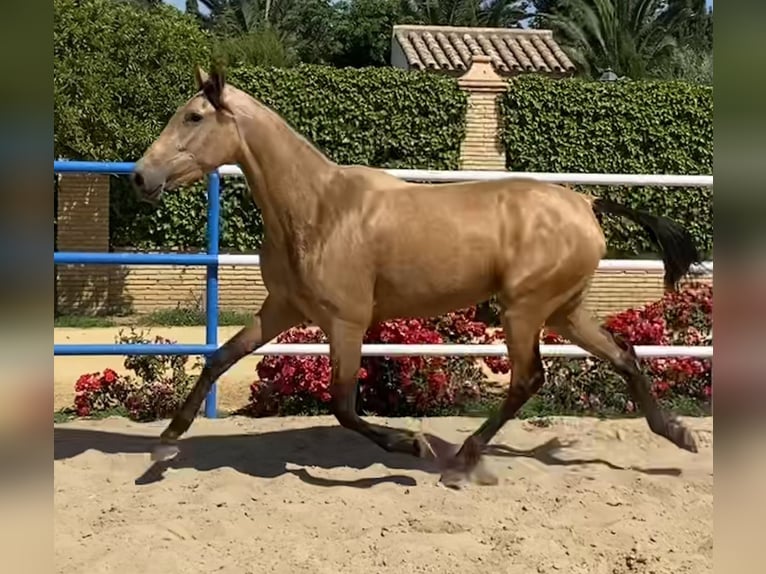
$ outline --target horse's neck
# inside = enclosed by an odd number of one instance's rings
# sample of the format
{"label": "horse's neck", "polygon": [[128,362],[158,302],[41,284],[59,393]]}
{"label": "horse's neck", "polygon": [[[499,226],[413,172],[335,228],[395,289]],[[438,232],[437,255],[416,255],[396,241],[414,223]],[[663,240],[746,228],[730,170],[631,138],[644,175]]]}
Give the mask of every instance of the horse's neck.
{"label": "horse's neck", "polygon": [[266,232],[290,240],[292,235],[302,232],[302,228],[311,226],[327,183],[339,167],[290,128],[276,113],[252,100],[246,104],[247,110],[238,121],[245,147],[240,163],[256,202],[263,215]]}

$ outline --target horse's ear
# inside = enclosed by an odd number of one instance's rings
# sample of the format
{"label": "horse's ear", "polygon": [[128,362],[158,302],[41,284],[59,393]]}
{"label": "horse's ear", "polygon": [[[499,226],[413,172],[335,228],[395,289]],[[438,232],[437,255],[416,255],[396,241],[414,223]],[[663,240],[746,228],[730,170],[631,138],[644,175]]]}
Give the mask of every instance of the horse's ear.
{"label": "horse's ear", "polygon": [[207,82],[209,77],[206,71],[198,64],[195,69],[195,77],[198,89],[202,89],[204,84]]}
{"label": "horse's ear", "polygon": [[225,85],[225,73],[222,68],[218,66],[214,66],[209,76],[205,81],[202,87],[203,93],[215,109],[219,110],[223,108],[222,96]]}

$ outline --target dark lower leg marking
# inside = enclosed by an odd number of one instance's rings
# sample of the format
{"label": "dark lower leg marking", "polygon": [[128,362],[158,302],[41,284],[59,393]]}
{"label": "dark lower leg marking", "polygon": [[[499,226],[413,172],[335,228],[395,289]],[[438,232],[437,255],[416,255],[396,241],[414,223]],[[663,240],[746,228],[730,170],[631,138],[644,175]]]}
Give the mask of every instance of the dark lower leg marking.
{"label": "dark lower leg marking", "polygon": [[528,379],[514,381],[509,388],[508,393],[500,409],[491,415],[473,435],[480,440],[482,444],[487,445],[508,420],[512,419],[529,399],[537,392],[544,383],[545,377],[541,362],[538,369]]}
{"label": "dark lower leg marking", "polygon": [[599,358],[608,361],[626,382],[631,396],[643,412],[650,429],[655,433],[666,438],[680,448],[693,452],[697,452],[696,442],[690,430],[684,426],[682,422],[663,411],[651,391],[651,381],[641,368],[633,346],[619,335],[614,335],[597,323],[582,306],[574,309],[565,317],[559,319],[554,325],[560,334]]}
{"label": "dark lower leg marking", "polygon": [[214,353],[209,363],[204,366],[195,385],[180,408],[167,427],[159,437],[163,440],[175,440],[189,429],[202,403],[215,381],[235,363],[243,357],[252,352],[257,346],[258,341],[246,335],[246,330],[242,330]]}
{"label": "dark lower leg marking", "polygon": [[215,381],[233,365],[258,347],[300,321],[302,316],[285,302],[276,300],[270,296],[265,300],[252,325],[241,329],[213,354],[209,363],[204,366],[193,388],[178,411],[160,437],[163,443],[174,443],[191,425],[205,398]]}
{"label": "dark lower leg marking", "polygon": [[524,322],[521,316],[517,324],[512,324],[510,313],[505,311],[503,323],[509,357],[512,363],[510,387],[501,408],[496,411],[469,437],[465,441],[454,457],[446,462],[441,481],[448,486],[457,486],[466,479],[472,479],[481,484],[497,484],[497,478],[485,467],[482,455],[487,445],[508,420],[514,417],[525,403],[544,385],[545,376],[539,348],[538,338],[540,329],[532,327],[537,323],[530,321]]}
{"label": "dark lower leg marking", "polygon": [[418,457],[424,457],[428,450],[428,446],[414,432],[402,429],[394,429],[370,423],[362,419],[356,411],[356,380],[353,385],[340,383],[334,386],[331,408],[333,414],[341,425],[364,436],[386,451],[408,454]]}
{"label": "dark lower leg marking", "polygon": [[692,452],[697,452],[696,440],[689,429],[684,426],[682,422],[663,411],[651,391],[651,380],[642,370],[638,362],[638,358],[632,345],[620,336],[602,329],[614,342],[621,351],[620,359],[616,362],[615,367],[627,383],[631,395],[644,413],[648,425],[651,431],[668,439],[679,447]]}
{"label": "dark lower leg marking", "polygon": [[408,454],[418,457],[424,456],[429,447],[413,432],[401,429],[394,429],[370,423],[362,419],[356,411],[357,385],[357,376],[361,361],[361,347],[365,329],[359,326],[340,323],[335,326],[330,337],[332,369],[331,400],[331,408],[334,415],[341,425],[364,436],[388,452],[396,452]]}

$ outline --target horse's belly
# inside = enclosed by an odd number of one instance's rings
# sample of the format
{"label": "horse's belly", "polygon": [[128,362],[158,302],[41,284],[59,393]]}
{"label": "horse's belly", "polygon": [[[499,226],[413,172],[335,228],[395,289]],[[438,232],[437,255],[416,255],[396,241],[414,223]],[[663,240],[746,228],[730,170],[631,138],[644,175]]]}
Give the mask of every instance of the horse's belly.
{"label": "horse's belly", "polygon": [[476,304],[489,298],[497,290],[497,282],[493,268],[488,265],[483,266],[475,262],[468,267],[464,265],[459,267],[442,266],[438,269],[419,267],[401,268],[380,274],[376,281],[374,299],[375,316],[379,320],[398,317],[419,316],[431,317]]}

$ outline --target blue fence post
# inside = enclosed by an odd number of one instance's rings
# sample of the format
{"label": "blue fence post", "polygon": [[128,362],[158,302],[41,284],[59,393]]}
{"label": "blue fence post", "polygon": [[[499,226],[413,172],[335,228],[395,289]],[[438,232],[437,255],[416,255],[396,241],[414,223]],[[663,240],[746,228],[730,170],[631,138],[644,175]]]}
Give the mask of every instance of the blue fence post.
{"label": "blue fence post", "polygon": [[[209,175],[207,193],[207,237],[208,241],[207,254],[216,257],[216,262],[208,264],[206,275],[206,344],[217,346],[218,310],[218,268],[217,257],[219,253],[220,203],[220,176],[217,171]],[[217,383],[213,383],[205,401],[205,417],[210,418],[217,418]],[[212,353],[205,356],[206,363],[210,360]]]}

